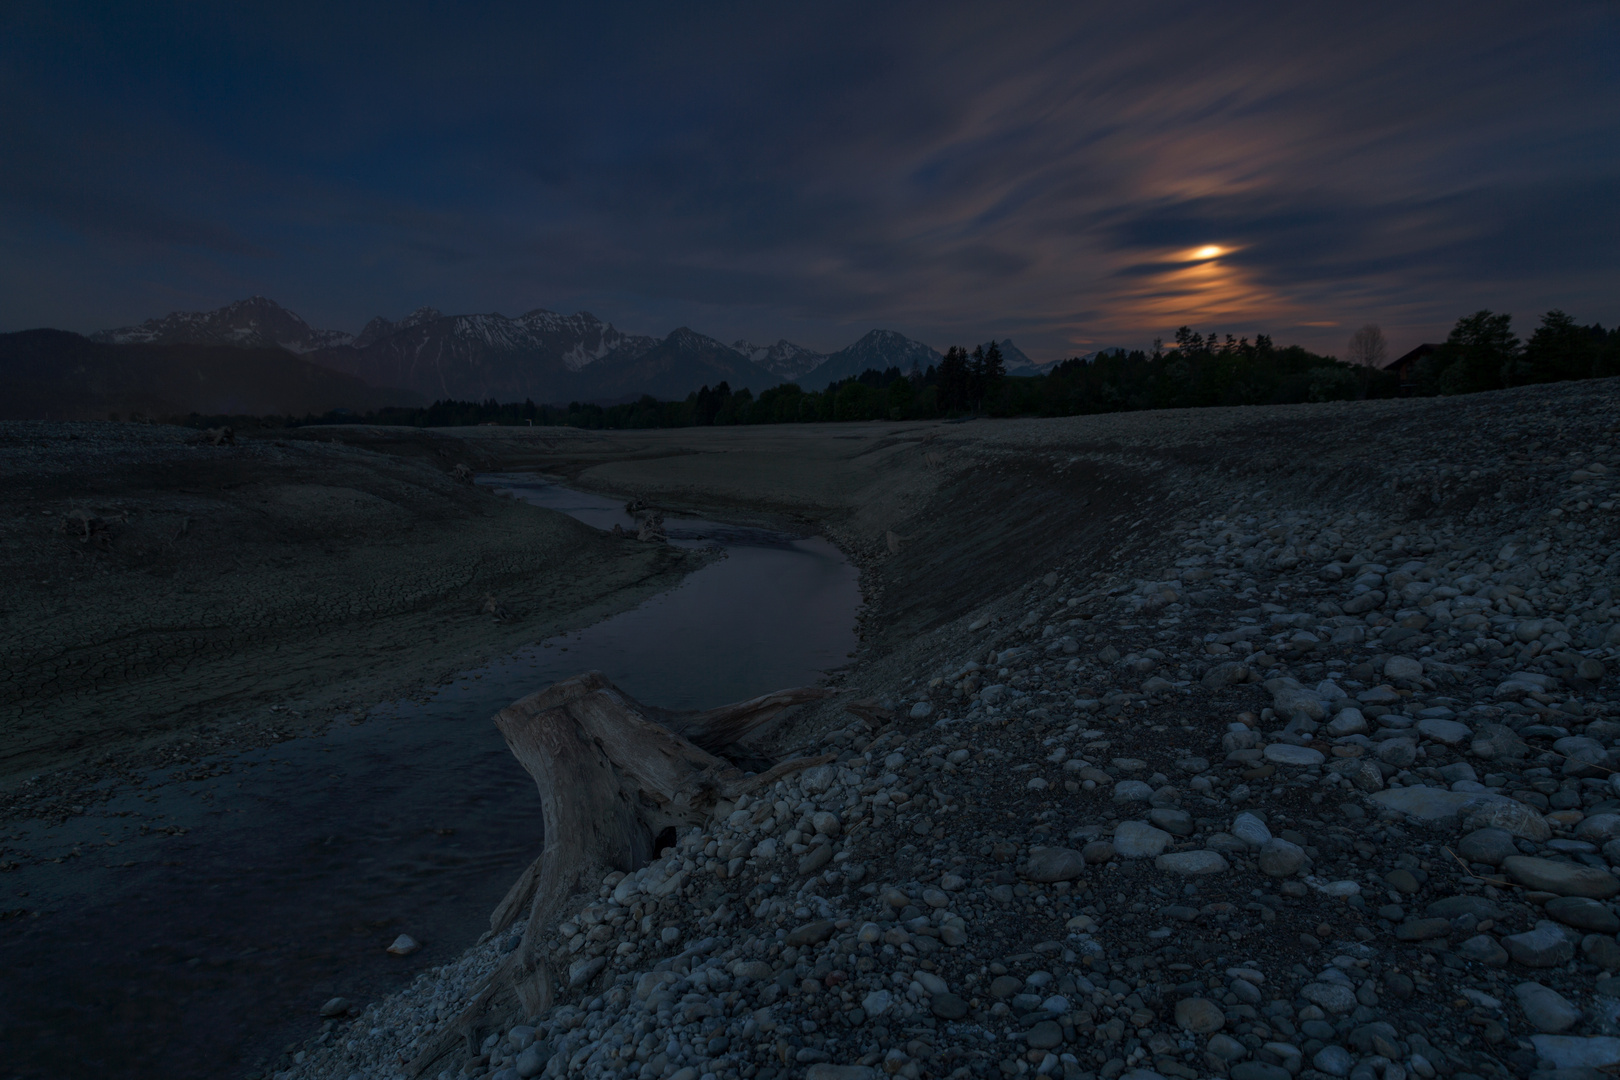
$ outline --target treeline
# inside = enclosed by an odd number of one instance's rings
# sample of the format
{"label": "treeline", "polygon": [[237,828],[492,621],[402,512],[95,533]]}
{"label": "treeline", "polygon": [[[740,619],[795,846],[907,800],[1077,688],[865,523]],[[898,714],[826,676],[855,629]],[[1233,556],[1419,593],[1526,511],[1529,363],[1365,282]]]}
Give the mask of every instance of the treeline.
{"label": "treeline", "polygon": [[1620,331],[1607,331],[1600,325],[1582,326],[1559,309],[1547,313],[1528,341],[1523,342],[1513,333],[1511,316],[1483,310],[1459,320],[1442,345],[1416,362],[1410,380],[1412,392],[1425,395],[1469,393],[1532,384],[1615,376],[1620,374]]}
{"label": "treeline", "polygon": [[[1405,377],[1371,363],[1352,364],[1296,346],[1277,347],[1264,333],[1251,340],[1178,329],[1172,345],[1132,351],[1116,350],[1063,361],[1037,376],[1009,376],[997,345],[949,349],[940,362],[923,370],[869,370],[815,393],[787,383],[762,391],[705,386],[682,401],[660,401],[650,396],[615,405],[574,402],[566,406],[520,403],[440,401],[423,408],[385,408],[363,415],[341,410],[318,417],[261,419],[260,424],[363,423],[430,427],[493,424],[618,429],[841,421],[926,419],[971,416],[1060,416],[1134,410],[1293,403],[1473,392],[1534,383],[1620,375],[1620,332],[1579,325],[1562,311],[1549,312],[1526,343],[1513,336],[1510,316],[1483,311],[1459,320],[1445,342],[1417,362]],[[193,426],[210,426],[231,418],[190,417]]]}

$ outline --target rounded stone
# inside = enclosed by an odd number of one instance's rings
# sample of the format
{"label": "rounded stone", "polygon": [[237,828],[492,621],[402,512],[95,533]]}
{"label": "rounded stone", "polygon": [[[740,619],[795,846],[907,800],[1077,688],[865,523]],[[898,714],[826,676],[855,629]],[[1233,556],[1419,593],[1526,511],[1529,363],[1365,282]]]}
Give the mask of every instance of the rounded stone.
{"label": "rounded stone", "polygon": [[1339,1045],[1327,1045],[1317,1052],[1312,1059],[1312,1063],[1317,1070],[1332,1076],[1342,1077],[1348,1075],[1354,1064],[1354,1058],[1348,1050]]}
{"label": "rounded stone", "polygon": [[1586,934],[1581,943],[1581,953],[1587,961],[1607,971],[1620,970],[1620,945],[1613,936],[1596,934]]}
{"label": "rounded stone", "polygon": [[934,713],[933,705],[927,701],[918,701],[913,705],[909,711],[909,717],[914,720],[918,720],[925,719]]}
{"label": "rounded stone", "polygon": [[1204,875],[1224,872],[1230,868],[1227,860],[1215,851],[1204,850],[1162,854],[1155,861],[1155,867],[1161,871],[1190,876]]}
{"label": "rounded stone", "polygon": [[1082,853],[1068,848],[1056,847],[1031,848],[1029,861],[1024,870],[1024,875],[1034,881],[1048,883],[1073,880],[1081,876],[1086,861]]}
{"label": "rounded stone", "polygon": [[1380,761],[1398,768],[1409,766],[1416,761],[1416,742],[1410,738],[1398,737],[1382,740],[1377,746],[1376,755]]}
{"label": "rounded stone", "polygon": [[1358,1004],[1354,990],[1349,986],[1339,983],[1312,982],[1305,985],[1300,992],[1304,998],[1329,1013],[1337,1015],[1351,1012]]}
{"label": "rounded stone", "polygon": [[1149,820],[1151,824],[1176,836],[1189,836],[1195,831],[1195,824],[1191,815],[1185,811],[1170,807],[1159,807],[1150,811]]}
{"label": "rounded stone", "polygon": [[1114,857],[1114,845],[1106,840],[1095,840],[1080,849],[1080,855],[1089,863],[1104,863]]}
{"label": "rounded stone", "polygon": [[1230,1080],[1294,1080],[1292,1075],[1284,1066],[1257,1061],[1245,1061],[1231,1067],[1229,1074]]}
{"label": "rounded stone", "polygon": [[1448,746],[1457,746],[1472,739],[1473,731],[1469,726],[1458,721],[1436,718],[1424,718],[1417,723],[1417,730],[1425,737]]}
{"label": "rounded stone", "polygon": [[1532,930],[1503,937],[1501,943],[1513,960],[1526,967],[1543,968],[1555,968],[1569,962],[1574,957],[1574,947],[1565,930],[1556,923],[1541,919]]}
{"label": "rounded stone", "polygon": [[1004,999],[1018,993],[1022,989],[1023,981],[1011,975],[1004,975],[994,978],[990,985],[991,996],[998,999]]}
{"label": "rounded stone", "polygon": [[1423,670],[1421,662],[1413,658],[1398,655],[1389,657],[1384,666],[1383,673],[1388,679],[1414,682],[1422,678]]}
{"label": "rounded stone", "polygon": [[1033,1026],[1028,1032],[1025,1040],[1027,1045],[1036,1050],[1050,1050],[1061,1044],[1063,1040],[1062,1028],[1053,1020],[1043,1020]]}
{"label": "rounded stone", "polygon": [[947,1020],[958,1020],[967,1015],[969,1008],[968,1003],[956,994],[947,992],[933,995],[931,1001],[931,1010],[936,1017]]}
{"label": "rounded stone", "polygon": [[1259,848],[1272,838],[1269,828],[1260,818],[1251,813],[1246,812],[1237,815],[1234,819],[1230,830],[1232,834],[1251,848]]}
{"label": "rounded stone", "polygon": [[868,1018],[878,1017],[886,1013],[893,1003],[893,997],[889,990],[880,989],[869,993],[862,999],[862,1008]]}
{"label": "rounded stone", "polygon": [[1285,743],[1271,743],[1265,747],[1263,755],[1266,760],[1278,764],[1303,767],[1321,765],[1325,759],[1321,752],[1311,748]]}
{"label": "rounded stone", "polygon": [[1490,934],[1478,934],[1466,940],[1457,946],[1457,954],[1465,959],[1472,960],[1494,967],[1504,966],[1509,961],[1509,954]]}
{"label": "rounded stone", "polygon": [[826,811],[819,811],[812,815],[812,823],[816,833],[835,838],[841,834],[842,828],[842,822],[837,814]]}
{"label": "rounded stone", "polygon": [[1276,878],[1290,877],[1301,871],[1307,862],[1307,855],[1303,848],[1289,841],[1279,838],[1272,838],[1261,847],[1258,857],[1258,864],[1261,871],[1268,876]]}
{"label": "rounded stone", "polygon": [[1213,1002],[1203,997],[1189,997],[1177,1002],[1175,1009],[1175,1020],[1180,1027],[1196,1034],[1210,1034],[1220,1030],[1224,1026],[1225,1018],[1224,1012]]}
{"label": "rounded stone", "polygon": [[408,956],[419,950],[421,946],[415,939],[405,934],[400,934],[386,950],[388,953],[399,956]]}
{"label": "rounded stone", "polygon": [[1152,801],[1153,791],[1151,786],[1144,782],[1136,780],[1125,780],[1116,784],[1113,791],[1113,800],[1119,803]]}
{"label": "rounded stone", "polygon": [[1463,814],[1463,827],[1476,830],[1491,827],[1503,829],[1512,835],[1539,843],[1548,840],[1552,834],[1551,826],[1537,810],[1527,804],[1497,796],[1486,796],[1466,808]]}
{"label": "rounded stone", "polygon": [[1499,866],[1503,859],[1519,853],[1515,845],[1513,835],[1504,829],[1495,826],[1476,829],[1464,836],[1458,843],[1458,853],[1465,861],[1495,866]]}
{"label": "rounded stone", "polygon": [[1113,846],[1118,855],[1124,858],[1150,858],[1162,854],[1172,839],[1170,834],[1143,822],[1128,821],[1120,824],[1116,830],[1113,839]]}
{"label": "rounded stone", "polygon": [[1620,891],[1620,879],[1604,870],[1579,864],[1561,862],[1538,857],[1518,855],[1503,859],[1502,867],[1515,882],[1528,888],[1554,893],[1564,896],[1581,896],[1605,900]]}
{"label": "rounded stone", "polygon": [[1544,1033],[1554,1034],[1566,1031],[1582,1019],[1582,1011],[1552,989],[1536,982],[1524,982],[1515,987],[1514,992],[1527,1018],[1536,1029]]}
{"label": "rounded stone", "polygon": [[1353,707],[1347,707],[1340,711],[1329,723],[1327,727],[1329,734],[1338,737],[1365,733],[1369,730],[1366,718],[1359,708]]}
{"label": "rounded stone", "polygon": [[1561,896],[1546,902],[1545,912],[1552,918],[1563,924],[1587,931],[1611,935],[1620,929],[1620,918],[1606,905],[1587,897],[1577,896]]}
{"label": "rounded stone", "polygon": [[1584,818],[1578,825],[1575,831],[1576,838],[1600,845],[1620,836],[1620,814],[1608,813],[1600,813]]}

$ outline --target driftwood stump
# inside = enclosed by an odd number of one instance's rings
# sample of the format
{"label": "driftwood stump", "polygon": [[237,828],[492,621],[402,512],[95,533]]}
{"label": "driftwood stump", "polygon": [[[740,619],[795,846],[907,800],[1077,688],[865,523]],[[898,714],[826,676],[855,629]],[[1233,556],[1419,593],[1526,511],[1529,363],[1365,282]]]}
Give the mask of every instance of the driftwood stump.
{"label": "driftwood stump", "polygon": [[674,712],[640,704],[594,671],[554,684],[503,709],[494,720],[516,758],[535,779],[540,796],[545,838],[542,853],[523,873],[491,915],[491,929],[498,934],[527,913],[529,919],[521,941],[463,1013],[411,1065],[417,1076],[464,1038],[475,1044],[478,1028],[520,1010],[529,1016],[541,1013],[551,1005],[553,978],[543,957],[543,945],[563,918],[595,896],[604,876],[616,871],[631,872],[649,863],[680,829],[706,822],[716,803],[771,784],[783,775],[826,759],[795,759],[749,777],[732,761],[749,755],[737,743],[792,705],[829,696],[836,691],[817,688],[790,689],[706,711]]}

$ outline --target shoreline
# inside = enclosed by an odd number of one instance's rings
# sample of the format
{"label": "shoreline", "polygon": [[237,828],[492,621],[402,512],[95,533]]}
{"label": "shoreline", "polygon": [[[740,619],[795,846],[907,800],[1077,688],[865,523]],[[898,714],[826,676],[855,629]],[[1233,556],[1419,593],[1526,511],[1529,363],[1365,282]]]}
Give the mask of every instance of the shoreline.
{"label": "shoreline", "polygon": [[[540,931],[558,998],[541,1016],[494,1009],[422,1075],[749,1080],[1032,1076],[1321,1080],[1388,1063],[1406,1075],[1504,1078],[1608,1059],[1609,1020],[1583,1005],[1620,989],[1620,946],[1609,932],[1567,931],[1587,872],[1602,898],[1620,891],[1620,850],[1598,852],[1581,823],[1620,822],[1620,796],[1574,752],[1620,758],[1620,702],[1607,680],[1620,652],[1610,475],[1620,470],[1620,403],[1613,382],[1424,401],[968,425],[935,450],[899,425],[875,425],[836,459],[846,497],[798,503],[859,538],[880,593],[843,699],[875,695],[893,720],[840,716],[843,700],[803,709],[768,740],[773,754],[831,752],[839,761],[692,828],[629,884],[612,874],[573,920]],[[271,1071],[281,1079],[403,1075],[509,943],[504,934],[314,1040]],[[722,505],[748,487],[748,470],[695,468],[692,454],[654,458],[700,436],[633,433],[573,468],[621,490]],[[885,444],[923,461],[887,463],[923,494],[907,508],[873,490]],[[713,444],[769,457],[768,441],[722,431]],[[978,559],[986,571],[970,584],[941,576]]]}
{"label": "shoreline", "polygon": [[[7,656],[7,690],[0,698],[0,726],[10,747],[0,771],[0,817],[63,817],[111,783],[132,783],[141,773],[307,735],[387,701],[419,699],[463,672],[522,646],[600,621],[673,586],[706,561],[703,554],[612,540],[577,522],[455,481],[442,457],[431,465],[309,440],[266,438],[228,447],[201,446],[187,429],[90,423],[0,425],[0,476],[14,493],[15,514],[2,533],[12,585],[0,603],[0,639]],[[490,593],[518,617],[502,623],[480,609]],[[48,730],[30,721],[43,712],[53,717]]]}

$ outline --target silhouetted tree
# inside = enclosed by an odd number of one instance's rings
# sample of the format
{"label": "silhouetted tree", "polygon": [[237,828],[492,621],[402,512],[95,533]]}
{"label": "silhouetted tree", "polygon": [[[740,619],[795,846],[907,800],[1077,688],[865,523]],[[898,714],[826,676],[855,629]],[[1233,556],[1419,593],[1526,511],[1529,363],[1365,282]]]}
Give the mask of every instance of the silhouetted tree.
{"label": "silhouetted tree", "polygon": [[1348,340],[1346,360],[1353,365],[1374,368],[1382,368],[1387,358],[1388,352],[1387,343],[1380,327],[1369,323],[1357,330]]}
{"label": "silhouetted tree", "polygon": [[971,388],[968,356],[961,347],[951,346],[938,366],[938,382],[940,406],[946,412],[965,411],[968,407]]}
{"label": "silhouetted tree", "polygon": [[1438,379],[1438,389],[1445,394],[1467,393],[1499,388],[1507,385],[1519,353],[1519,340],[1511,330],[1511,314],[1496,314],[1488,310],[1483,310],[1458,320],[1440,353],[1443,367]]}

